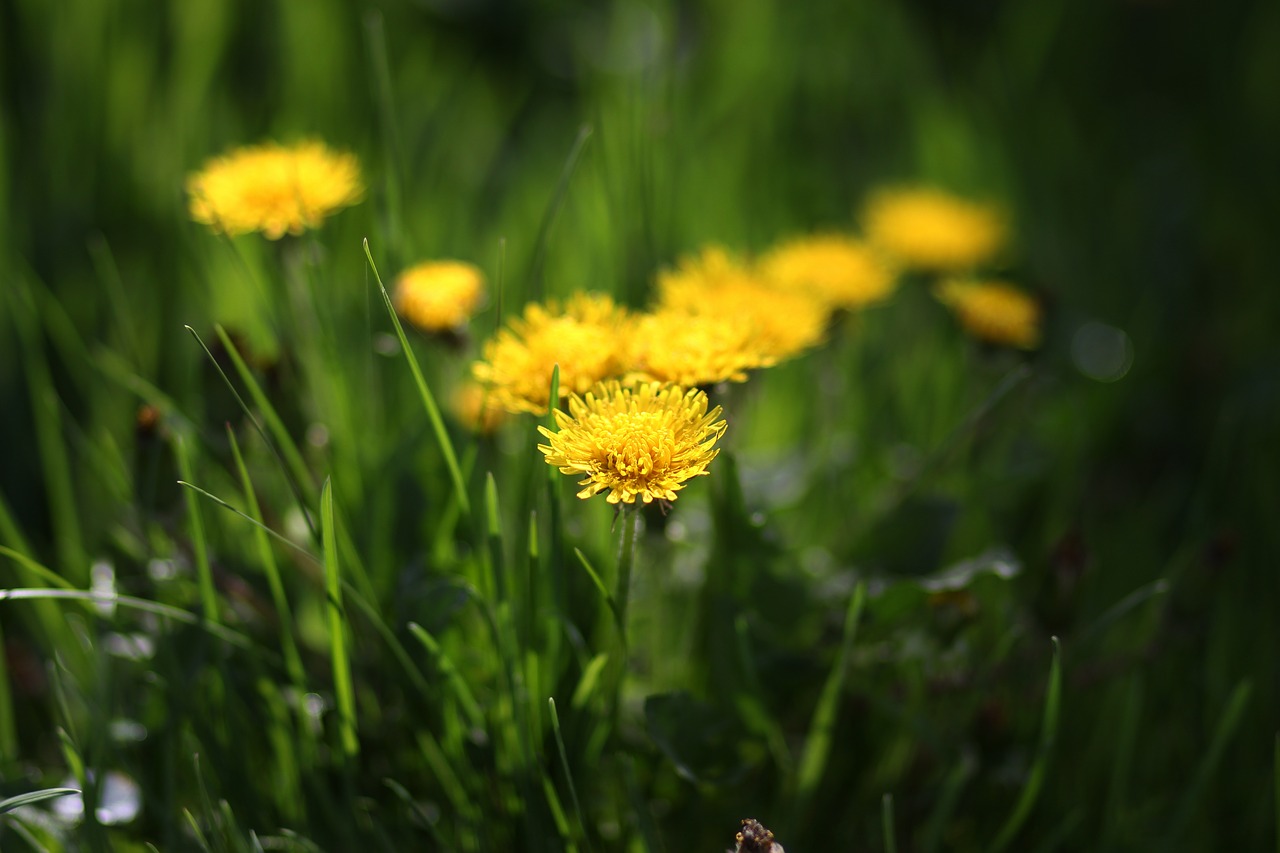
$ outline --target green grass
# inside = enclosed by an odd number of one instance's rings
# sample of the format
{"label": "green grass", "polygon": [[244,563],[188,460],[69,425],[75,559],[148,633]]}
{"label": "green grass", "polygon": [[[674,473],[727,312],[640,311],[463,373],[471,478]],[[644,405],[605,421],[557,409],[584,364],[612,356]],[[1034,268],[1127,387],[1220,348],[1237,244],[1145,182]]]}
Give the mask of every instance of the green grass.
{"label": "green grass", "polygon": [[[748,816],[773,829],[787,850],[1280,849],[1280,749],[1275,654],[1280,596],[1280,361],[1274,344],[1277,174],[1264,166],[1280,144],[1274,4],[1242,3],[1185,19],[1164,4],[753,3],[441,4],[315,0],[304,7],[191,0],[161,5],[15,0],[0,19],[0,645],[0,850],[720,851]],[[660,268],[712,241],[755,253],[792,234],[857,228],[860,199],[878,185],[918,179],[1002,202],[1014,226],[1014,244],[992,271],[1038,294],[1049,308],[1043,347],[1029,355],[974,344],[929,293],[929,277],[910,275],[891,302],[842,319],[822,347],[712,394],[730,423],[719,456],[664,515],[656,507],[620,515],[544,464],[532,415],[477,437],[450,406],[487,336],[531,300],[595,288],[639,308]],[[240,144],[312,136],[357,153],[368,185],[363,201],[300,238],[218,237],[188,219],[184,180],[208,158]],[[387,288],[408,264],[435,256],[467,259],[487,272],[490,297],[464,336],[447,342],[400,325]],[[1133,361],[1123,378],[1101,383],[1082,372],[1079,331],[1092,321],[1123,330]],[[138,784],[143,810],[124,824],[59,817],[76,788],[94,803],[118,773]]]}

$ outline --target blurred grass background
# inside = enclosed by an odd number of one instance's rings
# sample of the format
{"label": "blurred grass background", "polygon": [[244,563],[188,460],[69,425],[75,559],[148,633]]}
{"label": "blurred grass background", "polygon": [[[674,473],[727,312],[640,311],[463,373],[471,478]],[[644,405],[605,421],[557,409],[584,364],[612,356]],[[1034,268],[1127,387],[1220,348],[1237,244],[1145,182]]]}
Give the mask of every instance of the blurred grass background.
{"label": "blurred grass background", "polygon": [[[990,849],[1034,767],[1054,635],[1062,638],[1062,707],[1048,774],[1013,849],[1264,849],[1277,844],[1276,781],[1280,361],[1274,225],[1280,220],[1279,6],[1239,2],[1197,8],[1166,2],[651,3],[463,2],[168,3],[12,0],[0,6],[0,274],[0,543],[89,589],[94,564],[110,566],[120,590],[201,613],[197,577],[206,538],[225,620],[271,650],[277,628],[252,527],[176,486],[184,443],[194,483],[245,507],[225,421],[233,423],[271,527],[300,524],[284,479],[184,324],[191,324],[234,376],[213,324],[231,328],[315,475],[302,488],[319,525],[320,482],[331,473],[344,563],[379,616],[351,627],[362,749],[346,759],[335,727],[308,735],[280,663],[209,639],[53,602],[0,601],[7,677],[0,730],[0,796],[61,783],[77,764],[125,770],[142,785],[143,815],[127,826],[0,830],[5,850],[38,840],[50,849],[200,849],[181,812],[189,808],[211,849],[241,849],[249,827],[305,849],[285,828],[329,849],[724,849],[741,817],[759,817],[790,850],[886,849],[880,796],[892,793],[898,849]],[[635,597],[637,673],[617,732],[602,697],[570,703],[594,653],[600,606],[572,548],[609,573],[616,549],[606,508],[564,499],[554,528],[529,420],[484,443],[455,430],[480,519],[486,472],[495,472],[502,563],[524,566],[530,527],[540,530],[537,584],[562,584],[579,636],[558,645],[535,631],[529,710],[556,695],[587,826],[577,828],[548,721],[531,710],[528,765],[498,743],[469,740],[441,666],[406,629],[411,620],[436,633],[476,684],[492,738],[519,728],[500,688],[510,657],[466,658],[487,629],[450,577],[481,580],[486,535],[460,515],[403,362],[374,348],[389,330],[359,243],[366,236],[385,279],[425,256],[468,258],[503,286],[472,326],[480,339],[527,300],[591,287],[643,305],[655,270],[710,240],[753,252],[797,231],[851,227],[867,190],[897,182],[931,182],[1006,205],[1017,233],[1005,270],[1049,306],[1045,346],[1027,361],[967,344],[918,288],[855,321],[821,351],[763,374],[728,398],[730,454],[643,537]],[[315,136],[361,156],[367,199],[300,241],[216,238],[188,219],[183,181],[208,158],[243,143]],[[799,796],[793,760],[837,654],[854,579],[871,581],[819,788]],[[296,614],[307,687],[332,702],[322,571],[277,549]],[[972,558],[1018,566],[1012,580],[981,574],[955,599],[926,594],[916,579]],[[1101,329],[1131,346],[1132,368],[1114,382],[1089,377],[1087,329]],[[442,401],[467,358],[419,339],[418,353]],[[409,647],[431,689],[416,696],[377,624]],[[146,661],[108,653],[111,637],[152,633],[160,648]],[[3,587],[43,586],[21,562],[6,558]],[[134,744],[106,730],[110,720],[137,719],[151,734]],[[141,403],[162,411],[163,431],[138,428]],[[424,754],[456,763],[454,788]]]}

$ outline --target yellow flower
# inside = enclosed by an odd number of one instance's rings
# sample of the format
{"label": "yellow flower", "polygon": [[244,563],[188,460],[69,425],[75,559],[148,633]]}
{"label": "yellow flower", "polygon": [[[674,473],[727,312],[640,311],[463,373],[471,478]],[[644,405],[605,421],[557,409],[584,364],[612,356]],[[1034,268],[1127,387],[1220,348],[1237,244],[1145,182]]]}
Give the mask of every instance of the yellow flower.
{"label": "yellow flower", "polygon": [[774,360],[760,352],[752,342],[752,328],[729,317],[694,313],[678,309],[666,309],[638,317],[631,330],[631,363],[633,370],[645,379],[662,381],[687,386],[708,385],[724,381],[746,382],[748,370],[773,364]]}
{"label": "yellow flower", "polygon": [[978,339],[991,343],[1012,346],[1024,349],[1034,349],[1040,341],[1041,310],[1037,300],[1005,283],[995,281],[983,282],[947,281],[936,289],[937,298],[954,311],[965,330]]}
{"label": "yellow flower", "polygon": [[783,291],[772,287],[741,262],[733,258],[721,247],[705,248],[700,255],[682,258],[675,269],[662,272],[658,276],[659,308],[679,310],[694,314],[707,314],[724,318],[747,328],[751,347],[767,361],[774,362],[791,357],[820,342],[824,338],[827,321],[827,309],[820,301],[801,293]]}
{"label": "yellow flower", "polygon": [[394,300],[398,313],[410,322],[428,332],[448,331],[464,324],[474,312],[483,294],[484,276],[477,267],[461,261],[443,260],[420,263],[404,271],[397,281]]}
{"label": "yellow flower", "polygon": [[453,397],[453,408],[460,422],[473,432],[484,434],[492,433],[507,420],[508,414],[496,403],[490,390],[474,382],[467,382],[460,387]]}
{"label": "yellow flower", "polygon": [[918,188],[912,189],[883,190],[872,195],[864,209],[864,224],[869,242],[910,267],[934,271],[959,271],[987,261],[1002,248],[1006,235],[1005,223],[999,213],[991,206],[970,202],[935,189]]}
{"label": "yellow flower", "polygon": [[595,385],[583,398],[574,393],[568,398],[569,415],[558,409],[553,413],[559,432],[538,426],[550,444],[537,446],[548,462],[567,475],[584,475],[578,497],[584,499],[608,490],[607,502],[633,504],[638,496],[644,502],[676,500],[676,493],[691,478],[707,474],[706,468],[719,452],[713,446],[727,428],[719,406],[708,412],[708,397],[702,391],[654,382],[631,387],[612,381]]}
{"label": "yellow flower", "polygon": [[894,274],[870,248],[851,238],[839,235],[826,235],[789,240],[770,251],[759,262],[760,271],[768,281],[778,287],[810,294],[835,307],[854,309],[882,300],[891,293],[897,283]]}
{"label": "yellow flower", "polygon": [[192,218],[211,227],[215,231],[235,235],[258,231],[274,241],[287,233],[298,235],[308,228],[318,227],[329,214],[360,200],[363,192],[357,159],[352,154],[334,152],[318,141],[305,141],[292,146],[270,143],[242,148],[207,162],[203,170],[189,176],[187,183]]}
{"label": "yellow flower", "polygon": [[600,380],[621,375],[626,369],[626,331],[630,321],[625,311],[605,295],[580,293],[573,296],[563,308],[555,301],[527,306],[522,317],[513,319],[484,348],[484,359],[472,365],[474,378],[491,389],[498,404],[509,411],[543,413],[547,410],[552,370],[558,363],[560,396],[585,392]]}

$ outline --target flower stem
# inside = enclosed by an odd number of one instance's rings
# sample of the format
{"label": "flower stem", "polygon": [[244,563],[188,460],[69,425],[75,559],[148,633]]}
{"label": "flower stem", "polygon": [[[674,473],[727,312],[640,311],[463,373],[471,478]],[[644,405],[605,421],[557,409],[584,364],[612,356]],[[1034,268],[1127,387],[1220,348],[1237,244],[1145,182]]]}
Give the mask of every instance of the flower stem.
{"label": "flower stem", "polygon": [[625,656],[628,645],[627,630],[627,613],[632,571],[636,548],[636,537],[641,521],[641,513],[638,507],[630,506],[623,509],[615,600],[617,605],[619,627],[623,653]]}

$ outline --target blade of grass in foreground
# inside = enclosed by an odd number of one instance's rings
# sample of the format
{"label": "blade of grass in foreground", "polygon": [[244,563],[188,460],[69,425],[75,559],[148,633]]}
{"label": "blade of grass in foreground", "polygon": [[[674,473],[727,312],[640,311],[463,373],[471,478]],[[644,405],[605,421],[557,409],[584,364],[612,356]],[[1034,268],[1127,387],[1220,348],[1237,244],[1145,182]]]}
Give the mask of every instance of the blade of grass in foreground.
{"label": "blade of grass in foreground", "polygon": [[799,765],[794,806],[791,812],[791,820],[803,821],[805,810],[822,777],[829,755],[840,697],[852,653],[853,644],[865,599],[865,584],[860,582],[855,588],[849,602],[844,621],[842,643],[836,661],[819,697]]}
{"label": "blade of grass in foreground", "polygon": [[374,275],[407,362],[409,366],[453,483],[459,503],[465,516],[470,516],[470,504],[465,484],[454,448],[433,395],[409,344],[389,294],[384,285],[372,257],[367,238],[363,242],[364,252]]}
{"label": "blade of grass in foreground", "polygon": [[349,759],[355,757],[359,749],[353,688],[350,667],[347,653],[345,621],[342,604],[342,588],[334,519],[331,481],[327,478],[321,492],[321,524],[329,618],[329,642],[334,675],[336,704],[340,722],[340,734],[343,752]]}
{"label": "blade of grass in foreground", "polygon": [[552,730],[556,743],[562,769],[565,775],[566,781],[584,845],[589,852],[592,848],[589,839],[586,834],[586,825],[578,797],[561,731],[558,715],[554,698],[549,698],[548,702]]}
{"label": "blade of grass in foreground", "polygon": [[892,793],[885,793],[882,798],[881,819],[885,853],[896,853],[897,849],[894,828],[894,814]]}
{"label": "blade of grass in foreground", "polygon": [[1252,684],[1246,679],[1237,684],[1228,700],[1226,708],[1216,728],[1208,749],[1201,762],[1170,823],[1170,830],[1165,849],[1175,849],[1184,842],[1183,836],[1192,816],[1196,814],[1226,749],[1237,729],[1250,698],[1252,690]]}
{"label": "blade of grass in foreground", "polygon": [[1054,650],[1044,709],[1040,741],[1036,758],[1013,811],[1008,818],[990,848],[993,852],[1004,850],[1014,839],[1029,815],[1037,799],[1047,773],[1048,763],[1056,736],[1061,696],[1061,669],[1059,640],[1052,637]]}
{"label": "blade of grass in foreground", "polygon": [[303,664],[293,637],[293,618],[269,537],[266,533],[254,488],[240,451],[234,430],[228,424],[227,433],[234,460],[241,482],[250,516],[257,524],[254,530],[255,541],[280,623],[282,652],[291,681],[300,694],[306,694]]}
{"label": "blade of grass in foreground", "polygon": [[[198,582],[204,618],[214,624],[220,624],[216,594],[209,562],[203,524],[195,494],[187,489],[184,494],[190,526],[191,541],[196,563]],[[182,435],[175,436],[174,447],[179,467],[183,480],[190,482],[193,478],[189,451],[186,440]]]}
{"label": "blade of grass in foreground", "polygon": [[50,788],[11,797],[0,802],[0,815],[12,811],[20,807],[67,795],[80,793],[79,789],[69,788]]}

